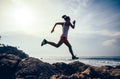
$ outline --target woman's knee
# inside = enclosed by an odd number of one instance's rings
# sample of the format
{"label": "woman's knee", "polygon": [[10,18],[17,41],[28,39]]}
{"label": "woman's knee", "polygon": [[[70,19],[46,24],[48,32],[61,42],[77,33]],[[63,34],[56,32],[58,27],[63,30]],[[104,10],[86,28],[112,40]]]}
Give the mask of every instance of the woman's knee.
{"label": "woman's knee", "polygon": [[60,44],[60,41],[57,45],[56,43],[56,48],[60,47],[62,45],[62,41]]}
{"label": "woman's knee", "polygon": [[60,47],[60,45],[56,45],[56,48]]}

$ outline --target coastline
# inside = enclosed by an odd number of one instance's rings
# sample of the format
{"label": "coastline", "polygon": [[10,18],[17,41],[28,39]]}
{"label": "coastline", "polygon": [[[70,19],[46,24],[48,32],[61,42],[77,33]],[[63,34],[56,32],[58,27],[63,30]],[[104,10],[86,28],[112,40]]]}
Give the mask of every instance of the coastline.
{"label": "coastline", "polygon": [[67,64],[75,61],[79,61],[86,64],[93,66],[100,66],[98,67],[103,66],[113,66],[114,67],[120,65],[120,56],[88,56],[90,57],[86,56],[77,56],[80,58],[76,60],[72,60],[70,57],[64,56],[58,56],[60,57],[56,56],[51,56],[49,57],[44,57],[38,58],[41,60],[45,62],[47,62],[51,64],[58,62],[62,62],[67,63]]}

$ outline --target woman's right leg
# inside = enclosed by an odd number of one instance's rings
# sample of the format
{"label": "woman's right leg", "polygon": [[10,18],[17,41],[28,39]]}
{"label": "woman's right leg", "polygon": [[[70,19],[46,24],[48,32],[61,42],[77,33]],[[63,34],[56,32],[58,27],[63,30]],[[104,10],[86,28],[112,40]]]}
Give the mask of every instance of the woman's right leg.
{"label": "woman's right leg", "polygon": [[63,42],[61,39],[57,44],[53,42],[47,41],[46,42],[46,43],[58,48],[60,46],[64,43]]}

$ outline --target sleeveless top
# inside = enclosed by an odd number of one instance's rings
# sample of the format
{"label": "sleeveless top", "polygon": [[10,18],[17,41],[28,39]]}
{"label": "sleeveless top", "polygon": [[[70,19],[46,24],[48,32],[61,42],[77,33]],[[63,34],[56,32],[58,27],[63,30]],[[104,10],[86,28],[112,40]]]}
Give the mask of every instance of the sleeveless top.
{"label": "sleeveless top", "polygon": [[67,26],[66,27],[65,22],[62,27],[62,36],[67,38],[68,34],[69,26]]}

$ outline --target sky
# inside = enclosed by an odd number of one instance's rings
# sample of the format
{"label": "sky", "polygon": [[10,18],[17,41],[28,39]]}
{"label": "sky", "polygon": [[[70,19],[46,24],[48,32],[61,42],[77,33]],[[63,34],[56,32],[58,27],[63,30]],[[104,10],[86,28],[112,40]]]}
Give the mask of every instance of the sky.
{"label": "sky", "polygon": [[46,46],[41,47],[41,42],[44,38],[50,41],[52,41],[56,43],[59,41],[62,31],[61,32],[62,27],[61,26],[57,26],[54,33],[50,33],[52,28],[56,22],[64,22],[64,21],[61,17],[63,16],[61,15],[66,15],[70,16],[71,20],[71,22],[76,19],[76,24],[75,29],[70,28],[69,33],[68,39],[72,46],[75,55],[80,56],[120,56],[120,4],[120,0],[0,0],[0,35],[3,37],[0,39],[0,43],[4,43],[5,45],[9,45],[17,47],[22,50],[29,55],[34,57],[49,56],[71,56],[67,47],[63,44],[61,47],[57,48],[53,47],[49,45],[44,45]]}

